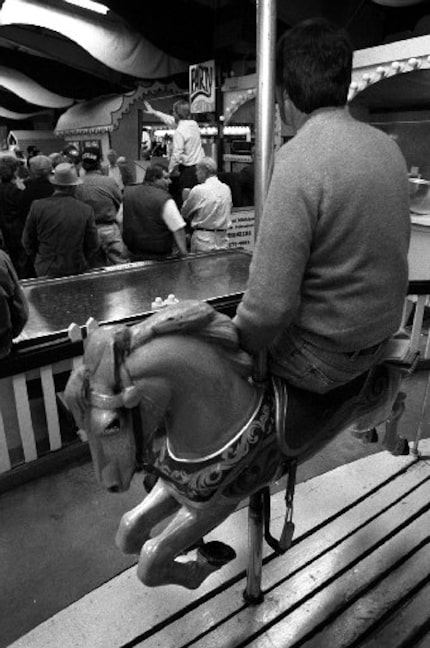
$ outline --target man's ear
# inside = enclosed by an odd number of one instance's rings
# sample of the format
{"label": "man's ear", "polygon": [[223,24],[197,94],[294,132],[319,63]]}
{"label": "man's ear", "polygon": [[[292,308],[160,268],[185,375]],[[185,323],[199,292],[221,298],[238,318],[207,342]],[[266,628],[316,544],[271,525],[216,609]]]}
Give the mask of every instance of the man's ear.
{"label": "man's ear", "polygon": [[275,92],[276,96],[276,100],[279,106],[281,120],[292,132],[297,132],[308,118],[308,115],[299,110],[284,89],[277,87]]}
{"label": "man's ear", "polygon": [[287,97],[285,89],[282,88],[276,84],[275,89],[275,100],[278,105],[281,119],[283,123],[286,123],[285,97]]}

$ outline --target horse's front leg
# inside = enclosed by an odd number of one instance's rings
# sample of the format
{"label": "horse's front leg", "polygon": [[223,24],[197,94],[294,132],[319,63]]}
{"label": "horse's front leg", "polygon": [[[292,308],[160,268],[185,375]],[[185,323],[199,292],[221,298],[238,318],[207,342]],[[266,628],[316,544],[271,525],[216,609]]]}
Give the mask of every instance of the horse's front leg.
{"label": "horse's front leg", "polygon": [[131,510],[123,515],[116,536],[116,543],[123,553],[132,554],[139,554],[143,545],[150,536],[153,528],[158,524],[176,512],[181,506],[167,490],[160,479],[158,481],[144,500]]}
{"label": "horse's front leg", "polygon": [[199,510],[192,509],[182,506],[163,531],[157,536],[147,541],[141,551],[137,572],[139,579],[146,585],[150,587],[169,584],[180,585],[189,589],[196,589],[212,573],[220,568],[234,557],[234,553],[224,560],[218,561],[209,559],[198,552],[196,558],[185,560],[176,560],[177,556],[225,520],[235,509],[240,500],[225,500],[217,504],[210,504],[207,509]]}

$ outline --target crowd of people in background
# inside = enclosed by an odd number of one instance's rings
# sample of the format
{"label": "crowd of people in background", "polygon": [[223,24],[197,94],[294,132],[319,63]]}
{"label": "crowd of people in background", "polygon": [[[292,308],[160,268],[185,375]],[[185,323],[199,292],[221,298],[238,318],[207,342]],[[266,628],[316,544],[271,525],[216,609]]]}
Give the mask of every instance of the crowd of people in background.
{"label": "crowd of people in background", "polygon": [[17,303],[17,312],[7,320],[8,339],[5,332],[0,331],[0,356],[3,347],[7,349],[13,337],[19,333],[28,315],[19,279],[52,278],[82,273],[95,268],[146,260],[162,260],[185,257],[190,253],[225,249],[228,245],[227,231],[231,224],[232,195],[229,186],[218,179],[216,161],[205,155],[197,122],[191,119],[189,102],[181,100],[174,104],[172,116],[162,114],[165,122],[175,126],[170,159],[163,157],[149,161],[143,181],[136,182],[133,166],[113,149],[109,150],[105,160],[99,147],[89,146],[81,150],[70,143],[61,151],[46,155],[34,146],[28,146],[26,157],[19,148],[0,152],[0,308]]}

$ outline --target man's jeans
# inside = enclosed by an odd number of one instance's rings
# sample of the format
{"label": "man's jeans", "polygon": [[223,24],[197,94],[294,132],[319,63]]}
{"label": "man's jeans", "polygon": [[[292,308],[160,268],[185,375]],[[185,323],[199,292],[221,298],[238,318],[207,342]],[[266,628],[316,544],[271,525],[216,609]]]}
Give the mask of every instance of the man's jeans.
{"label": "man's jeans", "polygon": [[383,355],[388,339],[373,347],[352,353],[334,352],[323,349],[304,339],[296,329],[292,329],[290,335],[282,337],[282,355],[278,349],[271,349],[269,356],[269,371],[284,378],[293,385],[313,392],[324,393],[349,382],[378,363]]}

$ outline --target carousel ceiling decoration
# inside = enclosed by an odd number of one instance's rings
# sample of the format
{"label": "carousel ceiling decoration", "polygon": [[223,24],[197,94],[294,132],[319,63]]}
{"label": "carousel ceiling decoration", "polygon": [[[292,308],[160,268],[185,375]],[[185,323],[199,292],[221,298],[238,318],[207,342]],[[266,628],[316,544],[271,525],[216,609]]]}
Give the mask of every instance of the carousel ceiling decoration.
{"label": "carousel ceiling decoration", "polygon": [[[105,0],[88,5],[89,0],[0,0],[0,61],[3,66],[16,69],[55,94],[66,97],[71,95],[78,101],[109,95],[132,92],[143,80],[169,81],[173,78],[182,85],[187,81],[188,64],[215,58],[225,74],[230,75],[234,72],[227,67],[234,61],[249,62],[249,65],[238,66],[236,73],[247,75],[255,70],[255,0],[166,0],[162,4],[133,0]],[[319,15],[334,20],[348,30],[356,50],[388,42],[401,32],[404,39],[430,32],[430,1],[401,0],[295,0],[278,0],[277,14],[279,34],[300,20]],[[361,76],[353,78],[351,97],[371,92],[377,80],[389,81],[409,69],[408,60],[425,56],[411,53],[406,57],[399,55],[381,64],[385,69],[384,76],[378,77],[377,66],[370,71],[363,69]],[[237,119],[251,101],[243,90],[234,105],[228,105],[230,113],[223,112],[227,122]],[[33,113],[37,107],[32,104],[17,107],[11,94],[0,99],[0,105],[12,112]],[[404,67],[400,72],[390,65],[397,61]],[[95,13],[96,9],[105,13]]]}
{"label": "carousel ceiling decoration", "polygon": [[103,65],[116,71],[135,78],[146,79],[162,78],[185,72],[188,68],[188,64],[177,58],[169,56],[140,34],[129,27],[118,17],[96,15],[65,3],[60,5],[48,2],[38,2],[34,0],[5,0],[0,12],[0,26],[9,26],[41,28],[58,33],[77,44]]}
{"label": "carousel ceiling decoration", "polygon": [[28,113],[20,113],[8,110],[0,106],[0,117],[7,119],[20,121],[21,120],[25,120],[33,117],[42,115],[47,113],[50,111],[45,110]]}
{"label": "carousel ceiling decoration", "polygon": [[6,89],[19,97],[28,103],[49,108],[65,108],[71,105],[74,101],[74,99],[58,95],[44,88],[24,74],[16,70],[0,65],[0,86]]}
{"label": "carousel ceiling decoration", "polygon": [[93,0],[65,0],[67,3],[104,15],[108,14],[109,8],[102,4],[98,2],[94,2]]}

